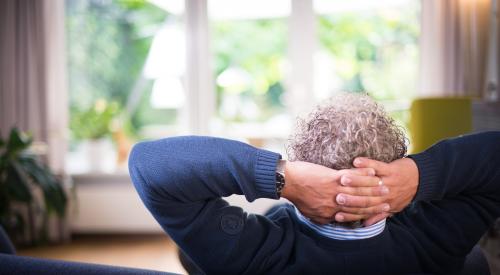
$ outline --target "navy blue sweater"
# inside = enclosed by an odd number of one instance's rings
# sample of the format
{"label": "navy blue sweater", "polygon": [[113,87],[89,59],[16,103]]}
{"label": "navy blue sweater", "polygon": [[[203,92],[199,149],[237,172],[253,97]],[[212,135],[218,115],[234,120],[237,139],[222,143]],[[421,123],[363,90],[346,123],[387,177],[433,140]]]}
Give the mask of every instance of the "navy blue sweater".
{"label": "navy blue sweater", "polygon": [[381,234],[369,239],[346,241],[334,240],[318,234],[298,220],[292,206],[284,207],[267,216],[248,214],[238,207],[231,206],[220,198],[234,194],[243,194],[249,202],[259,198],[277,198],[275,190],[275,168],[280,155],[235,141],[217,138],[191,136],[170,138],[137,144],[132,151],[129,162],[130,174],[140,197],[162,227],[195,263],[207,273],[254,274],[262,273],[279,274],[309,274],[313,273],[352,274],[441,273],[452,273],[462,268],[465,257],[486,230],[500,214],[500,132],[490,132],[446,140],[439,143],[422,153],[410,156],[418,166],[420,178],[418,191],[413,203],[406,209],[388,220],[385,230]]}

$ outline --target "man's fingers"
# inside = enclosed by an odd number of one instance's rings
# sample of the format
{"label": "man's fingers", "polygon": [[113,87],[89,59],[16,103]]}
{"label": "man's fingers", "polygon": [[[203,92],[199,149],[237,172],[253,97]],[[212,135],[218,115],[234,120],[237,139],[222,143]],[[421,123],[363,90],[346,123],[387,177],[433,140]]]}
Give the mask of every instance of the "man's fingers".
{"label": "man's fingers", "polygon": [[331,222],[331,218],[329,219],[327,219],[323,218],[315,216],[313,217],[308,218],[313,222],[317,224],[318,224],[322,225],[327,224]]}
{"label": "man's fingers", "polygon": [[340,170],[338,171],[342,174],[340,175],[348,175],[353,174],[351,175],[369,176],[374,176],[375,174],[375,170],[372,168],[353,168],[349,169]]}
{"label": "man's fingers", "polygon": [[358,168],[371,168],[375,169],[377,175],[385,175],[389,168],[388,164],[383,162],[378,161],[362,157],[358,157],[353,161],[353,165]]}
{"label": "man's fingers", "polygon": [[329,215],[327,216],[323,214],[320,215],[320,214],[313,212],[303,212],[302,215],[314,223],[319,224],[326,224],[331,222],[334,218],[334,214],[333,212]]}
{"label": "man's fingers", "polygon": [[361,220],[367,217],[367,215],[353,214],[340,212],[335,215],[335,221],[340,222],[348,222]]}
{"label": "man's fingers", "polygon": [[360,187],[368,187],[377,186],[381,185],[382,181],[383,180],[379,177],[375,176],[370,176],[358,175],[351,174],[347,175],[343,175],[340,180],[341,185],[345,186]]}
{"label": "man's fingers", "polygon": [[337,170],[331,169],[331,180],[335,182],[336,183],[338,183],[343,176],[347,175],[368,176],[374,176],[375,174],[375,169],[371,168],[352,168],[350,169]]}
{"label": "man's fingers", "polygon": [[338,204],[342,206],[363,208],[372,207],[378,205],[382,203],[387,199],[383,197],[361,196],[354,196],[342,193],[340,193],[335,197],[337,204]]}
{"label": "man's fingers", "polygon": [[357,214],[364,215],[362,214],[367,214],[371,215],[378,214],[386,212],[390,210],[390,205],[385,203],[383,204],[371,207],[365,208],[350,207],[346,207],[344,206],[340,207],[340,212],[342,213]]}
{"label": "man's fingers", "polygon": [[365,220],[363,223],[365,226],[369,226],[374,224],[390,216],[390,213],[386,213],[388,212],[384,213],[381,213],[373,216]]}
{"label": "man's fingers", "polygon": [[377,185],[373,187],[347,187],[341,186],[337,189],[339,193],[343,193],[355,196],[383,196],[389,194],[389,190],[387,186],[382,185],[382,186]]}

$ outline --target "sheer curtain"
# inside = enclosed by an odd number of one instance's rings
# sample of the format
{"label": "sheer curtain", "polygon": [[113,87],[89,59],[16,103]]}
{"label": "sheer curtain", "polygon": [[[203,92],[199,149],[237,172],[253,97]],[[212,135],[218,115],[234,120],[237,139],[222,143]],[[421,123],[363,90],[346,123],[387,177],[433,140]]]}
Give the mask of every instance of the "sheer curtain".
{"label": "sheer curtain", "polygon": [[[67,107],[65,46],[64,29],[64,0],[1,0],[0,6],[0,131],[3,136],[7,135],[11,127],[15,126],[22,130],[33,134],[34,140],[46,145],[46,155],[49,165],[56,174],[64,176],[64,157],[66,149]],[[69,214],[63,220],[53,217],[48,220],[49,226],[48,233],[49,240],[58,241],[69,239]],[[41,216],[37,214],[34,221],[37,227],[42,224]],[[40,196],[35,191],[35,197],[41,200]]]}
{"label": "sheer curtain", "polygon": [[50,166],[57,172],[62,172],[64,166],[65,138],[65,132],[67,121],[66,67],[64,47],[64,1],[34,0],[1,0],[0,5],[0,131],[4,137],[12,126],[16,126],[22,130],[31,132],[36,141],[41,141],[47,144],[47,155]]}
{"label": "sheer curtain", "polygon": [[488,60],[497,59],[498,49],[489,49],[493,47],[498,48],[498,42],[490,43],[490,31],[493,24],[499,24],[492,11],[492,0],[422,0],[421,47],[420,82],[419,96],[472,96],[482,98],[487,97],[489,68],[493,68]]}

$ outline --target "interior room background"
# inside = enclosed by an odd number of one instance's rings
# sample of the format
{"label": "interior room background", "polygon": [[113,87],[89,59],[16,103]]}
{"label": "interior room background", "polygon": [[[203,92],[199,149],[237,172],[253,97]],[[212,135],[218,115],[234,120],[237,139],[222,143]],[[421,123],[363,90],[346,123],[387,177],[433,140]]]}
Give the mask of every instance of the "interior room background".
{"label": "interior room background", "polygon": [[[33,147],[55,173],[62,176],[68,190],[73,190],[64,233],[113,232],[161,232],[159,228],[142,205],[129,181],[126,165],[129,150],[136,141],[186,134],[211,135],[235,139],[285,154],[284,145],[297,117],[337,92],[367,92],[386,107],[389,113],[408,131],[410,103],[416,98],[468,96],[478,101],[495,102],[499,101],[498,1],[494,0],[358,0],[348,1],[326,0],[253,0],[72,0],[60,1],[8,0],[0,2],[0,130],[4,137],[13,126],[30,133],[34,139]],[[263,212],[271,202],[265,200],[250,205],[237,196],[228,199],[250,211]]]}

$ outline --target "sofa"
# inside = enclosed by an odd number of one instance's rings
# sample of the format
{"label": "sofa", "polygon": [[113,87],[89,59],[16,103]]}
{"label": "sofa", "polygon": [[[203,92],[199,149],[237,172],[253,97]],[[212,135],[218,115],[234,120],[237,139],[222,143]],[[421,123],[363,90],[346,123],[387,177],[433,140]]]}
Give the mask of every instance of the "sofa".
{"label": "sofa", "polygon": [[[0,274],[14,274],[18,275],[29,274],[51,275],[64,274],[93,274],[97,275],[106,274],[121,274],[154,275],[158,274],[167,275],[172,273],[149,270],[94,264],[67,261],[43,259],[35,258],[31,257],[17,256],[13,245],[2,227],[0,225]],[[464,268],[459,275],[477,275],[490,274],[488,263],[480,247],[476,246],[467,257]],[[195,265],[191,264],[189,259],[181,252],[179,256],[184,267],[192,274],[199,274],[199,270]]]}
{"label": "sofa", "polygon": [[97,275],[108,274],[121,274],[125,275],[129,274],[146,275],[164,275],[175,274],[171,273],[142,269],[130,268],[115,266],[104,265],[65,261],[34,258],[32,257],[19,256],[15,254],[15,249],[3,228],[0,226],[0,274],[14,274],[18,275],[29,274],[51,275],[64,274],[93,274]]}

